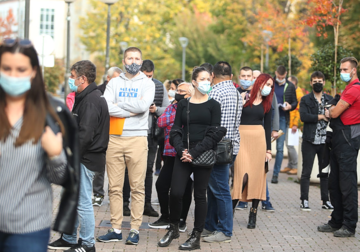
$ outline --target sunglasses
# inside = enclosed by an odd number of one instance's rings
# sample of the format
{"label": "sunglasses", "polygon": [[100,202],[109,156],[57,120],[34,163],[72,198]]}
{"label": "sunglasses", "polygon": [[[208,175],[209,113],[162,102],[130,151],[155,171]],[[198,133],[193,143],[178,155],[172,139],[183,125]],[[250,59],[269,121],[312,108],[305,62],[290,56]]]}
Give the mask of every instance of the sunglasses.
{"label": "sunglasses", "polygon": [[2,45],[9,47],[14,46],[17,42],[20,47],[29,48],[27,47],[32,47],[33,45],[31,41],[27,39],[20,39],[16,38],[18,39],[6,38],[8,39],[4,39]]}

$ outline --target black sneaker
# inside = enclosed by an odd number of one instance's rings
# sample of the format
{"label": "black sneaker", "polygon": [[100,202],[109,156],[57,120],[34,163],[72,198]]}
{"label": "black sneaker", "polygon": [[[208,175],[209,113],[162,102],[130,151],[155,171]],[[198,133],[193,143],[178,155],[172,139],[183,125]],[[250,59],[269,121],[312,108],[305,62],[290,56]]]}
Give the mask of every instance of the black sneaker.
{"label": "black sneaker", "polygon": [[131,214],[131,212],[129,206],[129,202],[123,202],[123,216],[130,216]]}
{"label": "black sneaker", "polygon": [[327,223],[322,225],[321,225],[317,227],[317,230],[320,232],[334,232],[338,230],[339,230],[339,228],[335,228],[331,226]]}
{"label": "black sneaker", "polygon": [[302,200],[300,206],[301,210],[304,211],[311,211],[311,209],[310,209],[308,200]]}
{"label": "black sneaker", "polygon": [[162,215],[158,220],[152,223],[150,223],[147,225],[151,228],[158,229],[164,229],[168,228],[169,224],[170,224],[170,220],[162,217]]}
{"label": "black sneaker", "polygon": [[91,246],[93,247],[84,246],[86,245],[81,245],[79,244],[74,247],[64,251],[65,252],[96,252],[95,245]]}
{"label": "black sneaker", "polygon": [[153,208],[151,204],[152,203],[145,203],[145,205],[143,215],[144,215],[152,217],[159,217],[159,215]]}
{"label": "black sneaker", "polygon": [[340,229],[335,231],[334,233],[334,237],[353,237],[356,235],[354,234],[356,233],[352,232],[344,226],[343,225]]}
{"label": "black sneaker", "polygon": [[273,175],[271,182],[271,183],[276,184],[278,183],[278,176]]}
{"label": "black sneaker", "polygon": [[94,196],[94,197],[92,201],[93,206],[99,206],[99,207],[103,204],[104,196],[102,195],[97,194],[95,195]]}
{"label": "black sneaker", "polygon": [[329,210],[329,211],[333,211],[334,209],[334,208],[331,203],[330,201],[324,201],[322,207],[322,209]]}
{"label": "black sneaker", "polygon": [[57,240],[49,244],[48,245],[48,249],[57,250],[64,250],[72,248],[78,245],[79,244],[73,244],[69,243],[62,239],[62,237]]}
{"label": "black sneaker", "polygon": [[186,221],[182,219],[180,219],[179,226],[179,232],[186,232],[187,228]]}

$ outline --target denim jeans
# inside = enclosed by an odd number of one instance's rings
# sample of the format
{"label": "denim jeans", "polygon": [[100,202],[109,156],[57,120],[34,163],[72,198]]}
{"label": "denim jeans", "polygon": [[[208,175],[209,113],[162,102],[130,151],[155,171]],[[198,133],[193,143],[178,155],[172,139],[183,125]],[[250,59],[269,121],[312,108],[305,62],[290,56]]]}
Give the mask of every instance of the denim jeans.
{"label": "denim jeans", "polygon": [[270,200],[268,187],[268,183],[266,180],[266,201],[262,201],[262,205],[264,205],[268,204],[268,203]]}
{"label": "denim jeans", "polygon": [[31,252],[47,252],[47,248],[50,236],[50,227],[48,228],[34,232],[22,234],[12,234],[0,232],[0,251],[3,252],[24,252],[22,251]]}
{"label": "denim jeans", "polygon": [[276,143],[276,147],[277,153],[276,151],[276,156],[273,174],[274,176],[278,176],[278,175],[280,171],[283,159],[283,154],[284,144],[287,132],[288,124],[287,126],[286,117],[284,116],[280,116],[279,121],[280,119],[280,125],[279,123],[280,129],[285,133],[281,137],[277,139]]}
{"label": "denim jeans", "polygon": [[94,235],[95,225],[95,221],[93,208],[91,196],[92,196],[92,185],[95,174],[95,172],[89,170],[81,163],[80,182],[80,189],[78,207],[78,215],[76,219],[74,230],[72,235],[63,234],[63,239],[68,242],[72,244],[77,244],[77,230],[80,223],[80,235],[79,235],[82,240],[82,244],[86,246],[93,246],[95,243]]}
{"label": "denim jeans", "polygon": [[229,179],[229,172],[230,164],[226,164],[222,165],[215,164],[213,168],[211,173],[207,191],[208,204],[207,205],[207,214],[205,224],[205,229],[212,231],[218,231],[223,233],[227,236],[232,236],[233,224],[233,219],[232,200],[228,181]]}

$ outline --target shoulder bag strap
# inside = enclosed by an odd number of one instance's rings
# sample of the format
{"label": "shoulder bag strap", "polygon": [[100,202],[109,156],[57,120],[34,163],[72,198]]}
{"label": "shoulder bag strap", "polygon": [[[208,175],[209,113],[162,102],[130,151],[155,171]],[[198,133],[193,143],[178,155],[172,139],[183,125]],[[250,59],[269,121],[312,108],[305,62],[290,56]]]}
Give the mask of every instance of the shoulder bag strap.
{"label": "shoulder bag strap", "polygon": [[189,145],[189,115],[190,111],[189,108],[190,98],[188,99],[187,108],[187,131],[188,129],[187,136],[188,148],[188,152],[190,150]]}

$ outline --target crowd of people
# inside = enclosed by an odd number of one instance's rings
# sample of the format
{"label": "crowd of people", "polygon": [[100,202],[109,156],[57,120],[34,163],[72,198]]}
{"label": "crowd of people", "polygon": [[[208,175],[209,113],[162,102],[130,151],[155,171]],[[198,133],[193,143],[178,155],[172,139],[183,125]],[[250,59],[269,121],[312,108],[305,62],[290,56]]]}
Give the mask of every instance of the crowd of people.
{"label": "crowd of people", "polygon": [[[239,85],[233,82],[233,69],[227,61],[220,61],[213,65],[206,63],[193,69],[190,83],[180,79],[168,80],[163,83],[154,78],[155,66],[151,60],[143,60],[141,49],[134,47],[126,48],[123,59],[124,73],[118,66],[108,69],[106,82],[96,86],[96,66],[89,60],[77,61],[71,68],[71,74],[67,84],[72,92],[66,98],[66,105],[52,98],[46,91],[36,51],[29,40],[5,39],[0,48],[0,251],[9,252],[27,251],[42,252],[48,249],[60,249],[70,252],[95,252],[95,242],[118,242],[123,240],[122,224],[124,216],[131,216],[131,228],[124,243],[136,246],[140,240],[139,231],[144,215],[160,218],[149,224],[150,228],[168,229],[156,246],[167,247],[187,229],[186,222],[193,195],[195,203],[194,227],[187,240],[179,246],[179,250],[199,250],[202,242],[231,242],[234,210],[245,210],[251,201],[247,229],[254,229],[260,200],[262,210],[274,212],[266,177],[272,157],[271,142],[276,140],[276,154],[271,183],[278,184],[278,173],[297,174],[298,163],[296,150],[287,139],[303,125],[301,153],[303,159],[300,186],[300,211],[310,211],[309,198],[310,177],[316,154],[318,160],[322,209],[333,211],[327,223],[317,227],[319,232],[331,232],[336,237],[353,237],[358,219],[357,158],[360,142],[360,84],[357,74],[358,60],[352,56],[340,60],[341,79],[348,83],[341,95],[331,96],[324,92],[325,76],[321,71],[313,72],[308,80],[313,92],[303,95],[295,76],[288,76],[285,66],[278,66],[274,76],[246,67],[240,68]],[[93,206],[102,206],[106,190],[109,194],[111,230],[95,238],[95,222]],[[63,188],[59,209],[53,228],[62,234],[60,238],[48,244],[52,222],[52,200],[51,183],[60,184]],[[160,209],[160,216],[151,203],[155,159],[158,163],[155,173],[158,177],[155,186]],[[288,149],[289,164],[282,170],[284,144]],[[104,188],[105,170],[108,178],[109,189]]]}

